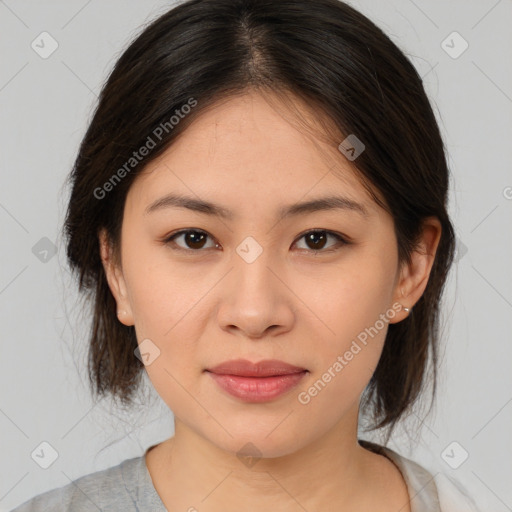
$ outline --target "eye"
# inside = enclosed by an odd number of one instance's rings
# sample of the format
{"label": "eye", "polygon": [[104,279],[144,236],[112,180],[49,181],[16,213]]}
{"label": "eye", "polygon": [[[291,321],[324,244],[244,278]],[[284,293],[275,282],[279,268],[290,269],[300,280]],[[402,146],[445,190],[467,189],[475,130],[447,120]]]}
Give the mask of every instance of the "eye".
{"label": "eye", "polygon": [[[205,247],[205,241],[209,235],[205,232],[201,230],[191,229],[186,230],[182,230],[166,238],[164,241],[165,244],[169,244],[178,245],[178,250],[190,251],[191,250],[197,252]],[[174,241],[182,237],[183,237],[183,242],[185,245],[185,247],[179,245]],[[218,247],[218,244],[214,243],[211,247]]]}
{"label": "eye", "polygon": [[[198,229],[182,230],[172,234],[163,240],[163,244],[171,244],[175,246],[176,250],[181,250],[189,252],[199,252],[203,249],[214,248],[218,248],[220,245],[212,240],[212,244],[208,246],[206,241],[210,235],[206,232]],[[310,230],[300,236],[297,240],[304,239],[307,245],[306,250],[313,253],[328,252],[332,252],[336,250],[336,245],[347,245],[351,243],[342,236],[333,232],[325,230]],[[338,244],[334,243],[334,249],[330,249],[324,250],[329,237],[338,241]],[[176,243],[181,237],[183,245]]]}
{"label": "eye", "polygon": [[[345,238],[338,234],[330,231],[324,230],[312,230],[308,232],[301,235],[298,240],[304,239],[309,247],[306,247],[306,249],[310,248],[313,253],[324,252],[331,252],[336,251],[336,245],[345,245],[349,243]],[[329,237],[331,237],[337,240],[338,244],[333,244],[335,247],[334,249],[322,250],[326,247],[326,242]]]}

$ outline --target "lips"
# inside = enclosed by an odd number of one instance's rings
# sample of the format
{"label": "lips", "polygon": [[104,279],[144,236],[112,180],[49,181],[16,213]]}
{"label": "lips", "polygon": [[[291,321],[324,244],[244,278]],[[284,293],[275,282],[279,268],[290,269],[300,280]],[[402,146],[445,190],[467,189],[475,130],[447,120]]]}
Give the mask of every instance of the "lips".
{"label": "lips", "polygon": [[305,368],[295,366],[279,360],[264,360],[254,363],[244,359],[237,359],[224,362],[206,370],[212,373],[223,375],[230,375],[246,377],[265,377],[283,375],[287,375],[305,372]]}
{"label": "lips", "polygon": [[281,396],[290,391],[299,384],[308,373],[308,370],[277,360],[266,360],[255,363],[241,359],[224,362],[205,371],[222,390],[231,396],[245,402],[256,403],[268,402]]}

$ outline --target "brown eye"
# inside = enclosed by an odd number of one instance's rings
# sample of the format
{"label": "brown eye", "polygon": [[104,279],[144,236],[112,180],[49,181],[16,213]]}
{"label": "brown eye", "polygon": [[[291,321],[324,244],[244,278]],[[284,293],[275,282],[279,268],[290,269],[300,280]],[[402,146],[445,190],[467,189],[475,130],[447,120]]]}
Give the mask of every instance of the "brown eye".
{"label": "brown eye", "polygon": [[336,245],[344,245],[348,243],[343,237],[335,233],[325,230],[316,230],[308,232],[302,235],[299,240],[305,239],[307,245],[306,249],[310,249],[314,252],[330,252],[336,249],[330,249],[324,250],[327,244],[327,240],[331,237],[338,240],[338,244],[333,244],[328,247],[336,247]]}
{"label": "brown eye", "polygon": [[[166,238],[163,243],[174,246],[173,249],[188,252],[201,252],[209,248],[219,248],[218,244],[212,240],[211,246],[207,246],[207,241],[210,235],[202,230],[190,229],[179,231]],[[339,234],[325,230],[312,230],[300,236],[298,240],[305,240],[306,244],[305,250],[312,253],[333,252],[341,246],[349,244],[347,240]],[[337,242],[327,246],[329,238],[336,240]],[[181,239],[181,243],[176,242]]]}
{"label": "brown eye", "polygon": [[[178,249],[197,251],[202,250],[205,246],[206,241],[209,236],[206,232],[198,230],[182,230],[169,237],[165,241],[165,243],[171,243],[178,246]],[[180,239],[178,238],[182,238],[184,245],[177,244],[175,240]],[[211,247],[215,247],[218,245],[214,243]]]}
{"label": "brown eye", "polygon": [[327,238],[325,232],[313,232],[306,235],[305,234],[305,238],[306,242],[311,249],[315,250],[319,250],[323,249],[326,244]]}

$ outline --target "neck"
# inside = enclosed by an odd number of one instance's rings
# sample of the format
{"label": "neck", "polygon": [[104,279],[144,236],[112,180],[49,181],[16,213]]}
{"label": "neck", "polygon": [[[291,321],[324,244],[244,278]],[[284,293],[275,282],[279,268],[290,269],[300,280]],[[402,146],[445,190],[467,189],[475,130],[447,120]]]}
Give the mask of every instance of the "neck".
{"label": "neck", "polygon": [[168,509],[187,510],[193,505],[199,510],[226,510],[226,503],[233,509],[254,510],[268,508],[282,511],[295,510],[300,506],[307,510],[316,510],[332,508],[333,500],[348,507],[356,504],[372,479],[375,469],[374,456],[357,443],[357,408],[349,422],[340,423],[320,438],[309,444],[291,453],[272,458],[266,457],[242,458],[232,451],[226,451],[191,429],[179,420],[175,419],[175,436],[157,446],[154,453],[148,452],[147,463],[156,489]]}

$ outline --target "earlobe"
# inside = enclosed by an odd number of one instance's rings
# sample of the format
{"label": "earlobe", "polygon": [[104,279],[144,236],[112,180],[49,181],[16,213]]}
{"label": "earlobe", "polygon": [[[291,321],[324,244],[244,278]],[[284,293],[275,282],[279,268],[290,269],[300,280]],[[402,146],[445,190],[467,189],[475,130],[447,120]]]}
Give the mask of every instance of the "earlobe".
{"label": "earlobe", "polygon": [[395,288],[394,300],[401,304],[401,308],[399,313],[396,317],[396,322],[401,321],[411,314],[413,307],[423,294],[427,285],[439,243],[442,229],[440,222],[436,217],[431,217],[424,220],[422,235],[417,248],[411,255],[410,263],[404,265],[400,271],[400,278]]}
{"label": "earlobe", "polygon": [[120,263],[115,260],[112,246],[105,228],[102,228],[98,234],[101,259],[108,285],[117,305],[117,315],[120,322],[128,326],[134,325],[132,312],[128,298],[126,285]]}

